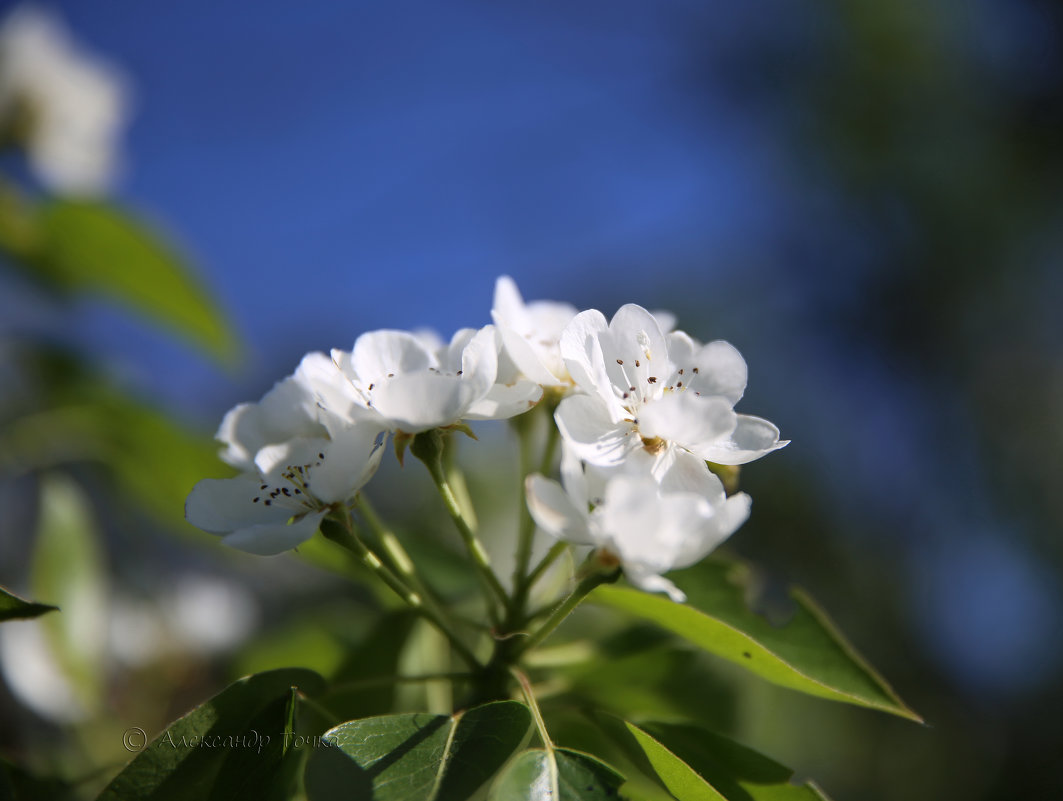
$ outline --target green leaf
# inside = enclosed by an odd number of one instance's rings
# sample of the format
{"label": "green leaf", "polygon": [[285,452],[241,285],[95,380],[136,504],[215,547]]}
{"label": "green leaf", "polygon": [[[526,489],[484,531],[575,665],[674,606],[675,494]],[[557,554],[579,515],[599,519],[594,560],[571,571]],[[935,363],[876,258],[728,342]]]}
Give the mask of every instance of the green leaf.
{"label": "green leaf", "polygon": [[653,622],[681,636],[706,651],[733,662],[774,683],[812,695],[881,710],[922,723],[921,718],[901,701],[887,683],[858,655],[825,614],[807,595],[797,589],[792,593],[797,612],[786,625],[776,627],[747,607],[744,598],[748,588],[749,569],[746,565],[707,561],[694,568],[670,576],[687,595],[687,604],[677,604],[662,596],[622,587],[604,586],[596,589],[589,599]]}
{"label": "green leaf", "polygon": [[376,683],[393,678],[398,672],[400,654],[412,630],[417,616],[405,609],[383,615],[362,642],[349,653],[332,678],[332,685],[320,702],[343,719],[379,715],[393,709],[396,687],[395,683]]}
{"label": "green leaf", "polygon": [[811,783],[796,785],[790,783],[794,771],[755,751],[718,734],[697,726],[680,724],[652,723],[643,725],[642,729],[731,801],[830,801],[820,789]]}
{"label": "green leaf", "polygon": [[208,438],[179,425],[158,409],[124,396],[98,381],[84,380],[56,390],[53,397],[38,409],[14,420],[0,431],[0,469],[20,470],[43,469],[72,462],[96,462],[106,467],[118,488],[132,501],[165,522],[189,532],[194,530],[183,521],[184,500],[196,482],[205,475],[218,475],[217,445]]}
{"label": "green leaf", "polygon": [[0,622],[15,619],[27,619],[37,617],[51,611],[56,611],[59,607],[41,603],[26,601],[8,592],[0,586]]}
{"label": "green leaf", "polygon": [[530,735],[532,720],[528,707],[514,701],[501,701],[483,705],[453,716],[418,713],[382,716],[344,723],[325,734],[335,747],[315,749],[309,758],[305,777],[306,791],[309,801],[330,801],[334,799],[372,799],[376,801],[468,801],[481,791],[512,755],[524,745]]}
{"label": "green leaf", "polygon": [[598,716],[601,726],[621,747],[643,773],[652,777],[679,801],[830,801],[815,785],[808,783],[799,786],[790,783],[793,771],[744,746],[700,727],[670,724],[647,724],[642,727],[610,717]]}
{"label": "green leaf", "polygon": [[98,202],[59,200],[42,207],[40,219],[40,265],[51,280],[67,290],[100,292],[126,304],[154,322],[161,323],[199,344],[223,361],[232,361],[236,354],[236,343],[230,330],[200,282],[170,245],[140,221],[114,206]]}
{"label": "green leaf", "polygon": [[63,614],[44,618],[40,622],[49,651],[73,691],[77,704],[87,712],[95,711],[101,704],[105,687],[108,575],[104,556],[94,524],[94,511],[85,490],[64,474],[52,473],[41,476],[40,484],[40,505],[38,529],[31,565],[31,585],[34,595],[54,600],[64,610]]}
{"label": "green leaf", "polygon": [[[177,721],[145,747],[105,789],[97,801],[233,801],[287,798],[302,754],[290,749],[291,739],[285,736],[293,723],[293,687],[310,696],[321,691],[324,682],[315,672],[299,669],[285,669],[242,678]],[[136,730],[127,730],[128,747],[137,747],[142,743]]]}
{"label": "green leaf", "polygon": [[713,670],[710,657],[663,631],[646,623],[639,623],[597,644],[593,656],[577,664],[560,668],[558,675],[568,681],[568,697],[574,697],[577,706],[593,708],[623,716],[632,715],[662,719],[682,719],[699,720],[724,729],[734,721],[736,696],[732,684],[725,681]]}
{"label": "green leaf", "polygon": [[77,796],[73,787],[56,778],[36,776],[4,758],[0,758],[0,801],[73,801]]}
{"label": "green leaf", "polygon": [[[561,748],[553,750],[553,760],[548,752],[542,749],[530,749],[521,753],[507,766],[492,788],[490,796],[491,801],[602,801],[619,798],[618,790],[625,778],[614,769],[595,757],[574,750]],[[552,787],[556,776],[558,795],[554,797]]]}

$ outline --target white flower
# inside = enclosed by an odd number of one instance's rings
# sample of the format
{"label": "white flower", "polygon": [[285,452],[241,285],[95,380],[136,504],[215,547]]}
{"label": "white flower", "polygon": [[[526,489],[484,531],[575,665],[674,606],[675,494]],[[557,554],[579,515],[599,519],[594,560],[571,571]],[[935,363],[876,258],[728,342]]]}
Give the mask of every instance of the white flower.
{"label": "white flower", "polygon": [[392,430],[412,434],[458,423],[462,420],[503,419],[525,412],[541,398],[541,386],[515,375],[499,381],[498,340],[494,325],[478,329],[461,329],[446,346],[430,334],[388,330],[369,332],[357,338],[352,352],[332,351],[333,359],[349,381],[354,401],[379,416],[381,424]]}
{"label": "white flower", "polygon": [[26,149],[31,164],[43,182],[57,191],[76,194],[97,194],[107,189],[116,171],[118,135],[125,123],[127,100],[124,82],[113,69],[76,48],[61,22],[45,10],[34,6],[21,6],[8,15],[0,29],[0,132],[17,138]]}
{"label": "white flower", "polygon": [[498,329],[505,353],[524,376],[544,387],[569,385],[572,381],[560,353],[560,338],[564,329],[577,313],[577,309],[569,304],[549,301],[537,301],[525,303],[514,281],[506,275],[496,280],[492,313],[492,317]]}
{"label": "white flower", "polygon": [[602,468],[581,463],[570,448],[566,448],[562,462],[562,485],[538,474],[527,477],[526,488],[528,507],[538,526],[550,535],[573,544],[594,546],[610,553],[620,562],[626,576],[633,585],[650,592],[665,592],[677,603],[685,600],[684,594],[660,573],[692,565],[710,553],[747,519],[751,500],[743,492],[726,498],[721,482],[708,469],[703,460],[681,451],[657,482],[650,470],[650,457],[637,455],[619,468]]}
{"label": "white flower", "polygon": [[721,340],[702,345],[680,331],[664,334],[657,318],[638,305],[623,305],[609,323],[597,309],[579,313],[566,328],[561,339],[561,353],[577,386],[587,394],[564,398],[557,411],[556,420],[561,433],[582,459],[601,465],[617,464],[641,448],[660,457],[657,471],[667,469],[678,448],[715,463],[733,465],[749,462],[786,445],[773,424],[758,417],[736,414],[732,408],[744,392],[748,368],[736,348]]}
{"label": "white flower", "polygon": [[352,417],[343,395],[344,380],[336,366],[321,353],[306,355],[295,374],[279,382],[258,404],[240,404],[226,415],[216,437],[225,444],[221,457],[245,472],[232,479],[203,479],[193,489],[186,502],[186,519],[194,525],[212,533],[225,534],[224,544],[256,554],[274,554],[293,548],[313,535],[332,504],[346,501],[373,476],[381,457],[385,428],[367,415]]}

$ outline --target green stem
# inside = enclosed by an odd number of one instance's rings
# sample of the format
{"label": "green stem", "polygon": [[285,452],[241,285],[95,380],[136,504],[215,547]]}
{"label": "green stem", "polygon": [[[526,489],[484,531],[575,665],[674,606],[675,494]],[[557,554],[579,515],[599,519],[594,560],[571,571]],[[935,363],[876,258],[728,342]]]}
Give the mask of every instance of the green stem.
{"label": "green stem", "polygon": [[397,537],[380,517],[368,499],[362,492],[356,496],[354,506],[370,529],[380,542],[393,570],[399,574],[426,600],[438,606],[439,602],[439,594],[422,578],[410,556]]}
{"label": "green stem", "polygon": [[570,545],[563,541],[559,541],[554,544],[543,558],[527,577],[526,586],[530,590],[557,558],[561,556]]}
{"label": "green stem", "polygon": [[[533,471],[531,452],[531,435],[535,421],[526,415],[514,419],[523,422],[516,425],[520,440],[521,466],[521,479],[519,493],[520,526],[516,562],[513,581],[514,591],[507,621],[509,628],[517,628],[521,626],[529,594],[540,573],[535,571],[529,574],[529,570],[534,542],[535,524],[528,508],[525,496],[525,486],[527,478]],[[538,472],[545,475],[550,474],[559,438],[559,431],[552,417],[553,403],[542,407],[547,413],[547,435]]]}
{"label": "green stem", "polygon": [[510,671],[520,684],[523,694],[530,709],[545,750],[553,759],[554,745],[550,737],[527,675],[516,667],[511,667]]}
{"label": "green stem", "polygon": [[525,500],[525,481],[533,469],[531,452],[535,421],[529,413],[514,419],[513,425],[518,434],[520,459],[520,480],[518,497],[519,519],[518,538],[513,579],[514,594],[510,610],[510,618],[516,618],[522,614],[527,595],[526,578],[533,548],[535,524]]}
{"label": "green stem", "polygon": [[351,552],[387,586],[406,603],[428,620],[449,640],[455,651],[474,670],[480,669],[481,665],[472,652],[435,610],[425,605],[422,597],[409,587],[392,572],[375,553],[368,548],[355,534],[348,510],[344,508],[341,522],[345,527],[341,530],[331,528],[322,530],[324,536]]}
{"label": "green stem", "polygon": [[609,573],[595,571],[583,578],[576,587],[572,593],[559,604],[545,621],[513,650],[510,656],[511,663],[517,662],[521,656],[534,648],[549,636],[583,600],[591,591],[601,584],[614,580],[617,572]]}
{"label": "green stem", "polygon": [[498,623],[497,602],[506,608],[508,601],[507,594],[491,567],[487,553],[462,513],[461,507],[446,477],[442,461],[442,436],[437,429],[416,435],[409,451],[425,464],[449,513],[471,557],[483,586],[489,612],[493,622]]}

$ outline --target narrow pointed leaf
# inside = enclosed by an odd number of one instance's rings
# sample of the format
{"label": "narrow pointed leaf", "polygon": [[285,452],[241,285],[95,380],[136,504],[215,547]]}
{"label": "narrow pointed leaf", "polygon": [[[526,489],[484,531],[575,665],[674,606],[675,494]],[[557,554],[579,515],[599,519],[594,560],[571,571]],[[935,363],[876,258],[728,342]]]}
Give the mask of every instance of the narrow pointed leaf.
{"label": "narrow pointed leaf", "polygon": [[[318,674],[302,669],[284,669],[242,678],[174,723],[146,746],[105,789],[96,801],[184,801],[188,799],[222,801],[286,799],[301,755],[286,735],[296,723],[292,687],[311,695],[319,693],[324,683]],[[128,747],[139,747],[139,741],[134,737]]]}
{"label": "narrow pointed leaf", "polygon": [[681,724],[652,723],[643,725],[642,729],[728,798],[737,801],[829,801],[826,795],[812,783],[800,785],[791,784],[793,773],[791,769],[747,747],[701,727]]}
{"label": "narrow pointed leaf", "polygon": [[707,730],[693,726],[665,724],[647,724],[645,728],[613,718],[601,718],[603,728],[648,776],[654,777],[678,801],[830,801],[813,784],[795,785],[790,783],[792,770],[748,748]]}
{"label": "narrow pointed leaf", "polygon": [[[544,749],[530,749],[517,756],[499,777],[491,791],[490,801],[606,801],[619,798],[619,789],[625,778],[611,767],[596,758],[578,751],[563,748],[554,750],[554,762]],[[555,776],[558,795],[554,798],[553,789]]]}
{"label": "narrow pointed leaf", "polygon": [[325,736],[333,745],[329,748],[316,749],[308,760],[305,781],[307,797],[312,801],[334,801],[362,798],[378,801],[467,801],[477,795],[526,741],[531,731],[532,719],[528,708],[515,701],[501,701],[483,705],[453,716],[418,713],[382,716],[347,722],[330,730]]}
{"label": "narrow pointed leaf", "polygon": [[42,251],[39,261],[47,277],[64,289],[97,292],[118,300],[156,322],[163,324],[192,340],[223,360],[232,360],[237,346],[229,328],[198,279],[186,266],[171,246],[142,223],[116,207],[99,202],[79,201],[56,201],[44,207],[41,214]]}
{"label": "narrow pointed leaf", "polygon": [[748,567],[708,560],[697,567],[668,576],[688,595],[686,604],[677,604],[665,597],[622,587],[602,586],[589,599],[651,621],[683,637],[708,652],[731,661],[776,684],[816,696],[872,708],[921,722],[921,718],[904,704],[888,684],[855,651],[820,608],[803,591],[792,592],[797,611],[784,626],[775,626],[749,608],[744,599],[747,589]]}
{"label": "narrow pointed leaf", "polygon": [[0,622],[9,620],[34,618],[51,611],[56,611],[58,607],[46,604],[24,600],[8,592],[0,586]]}

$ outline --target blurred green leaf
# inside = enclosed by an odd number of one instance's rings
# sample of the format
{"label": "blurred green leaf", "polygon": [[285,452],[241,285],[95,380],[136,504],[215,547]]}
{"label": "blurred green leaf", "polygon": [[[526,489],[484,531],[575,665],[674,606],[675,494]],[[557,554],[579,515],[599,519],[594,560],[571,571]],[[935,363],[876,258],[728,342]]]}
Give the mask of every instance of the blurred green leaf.
{"label": "blurred green leaf", "polygon": [[[600,650],[585,661],[559,670],[560,675],[568,680],[570,688],[561,701],[570,700],[575,696],[577,704],[615,713],[621,716],[634,715],[659,719],[679,719],[709,721],[715,726],[727,726],[733,721],[735,710],[735,694],[732,687],[709,669],[709,658],[658,629],[652,635],[642,624],[625,631],[603,644]],[[668,638],[663,644],[653,636]],[[644,638],[642,647],[637,647],[638,638]]]}
{"label": "blurred green leaf", "polygon": [[72,479],[60,474],[47,474],[41,477],[39,523],[31,567],[31,585],[36,596],[52,598],[64,610],[63,614],[42,619],[40,623],[51,653],[78,700],[88,710],[98,709],[104,689],[104,670],[107,618],[108,573],[94,525],[94,513],[88,496]]}
{"label": "blurred green leaf", "polygon": [[830,801],[825,795],[811,783],[796,785],[789,783],[794,771],[740,744],[700,727],[686,725],[651,723],[640,726],[613,718],[599,717],[603,727],[645,774],[653,777],[679,801]]}
{"label": "blurred green leaf", "polygon": [[590,600],[654,622],[711,653],[731,661],[772,682],[816,696],[877,709],[921,722],[921,718],[904,704],[884,680],[858,655],[820,608],[806,595],[797,589],[792,593],[797,609],[792,619],[778,628],[748,608],[745,599],[749,577],[748,566],[708,560],[695,567],[670,576],[687,595],[687,604],[677,604],[665,597],[623,587],[604,586],[595,590]]}
{"label": "blurred green leaf", "polygon": [[0,586],[0,622],[15,619],[27,619],[37,617],[51,611],[56,611],[59,607],[41,603],[26,601],[8,592]]}
{"label": "blurred green leaf", "polygon": [[42,469],[79,461],[99,462],[108,468],[118,487],[130,500],[165,522],[182,526],[184,500],[198,479],[210,475],[223,475],[226,471],[216,457],[217,446],[206,437],[194,433],[174,421],[161,411],[97,382],[89,380],[55,390],[50,405],[17,418],[0,430],[0,466],[12,471]]}
{"label": "blurred green leaf", "polygon": [[[490,795],[491,801],[598,801],[618,798],[618,789],[625,779],[616,770],[594,757],[574,750],[560,748],[553,751],[553,765],[549,754],[544,749],[530,749],[521,753],[509,764],[493,786]],[[555,775],[558,789],[556,799],[552,791]]]}
{"label": "blurred green leaf", "polygon": [[351,649],[333,676],[329,690],[322,699],[322,704],[344,720],[382,714],[393,709],[396,686],[392,679],[398,672],[400,655],[417,619],[416,615],[406,609],[383,615],[361,643]]}
{"label": "blurred green leaf", "polygon": [[35,776],[5,759],[0,758],[0,801],[70,801],[76,797],[73,787],[58,779]]}
{"label": "blurred green leaf", "polygon": [[375,801],[467,801],[477,795],[517,750],[524,745],[531,731],[532,717],[526,706],[514,701],[501,701],[483,705],[453,716],[418,713],[382,716],[344,723],[325,733],[335,747],[315,749],[308,759],[305,781],[307,796],[312,801],[326,801],[371,798]]}
{"label": "blurred green leaf", "polygon": [[163,324],[195,342],[223,361],[232,361],[236,354],[236,342],[227,324],[197,278],[170,245],[143,223],[117,207],[99,202],[59,200],[49,203],[41,209],[39,225],[39,264],[51,280],[66,290],[99,292],[123,302],[154,322]]}
{"label": "blurred green leaf", "polygon": [[[285,669],[244,677],[170,726],[148,744],[100,794],[97,801],[230,801],[288,798],[303,752],[288,749],[290,743],[285,735],[292,723],[293,686],[306,695],[319,694],[325,682],[315,672],[299,669]],[[134,732],[130,747],[139,747],[138,733]]]}

